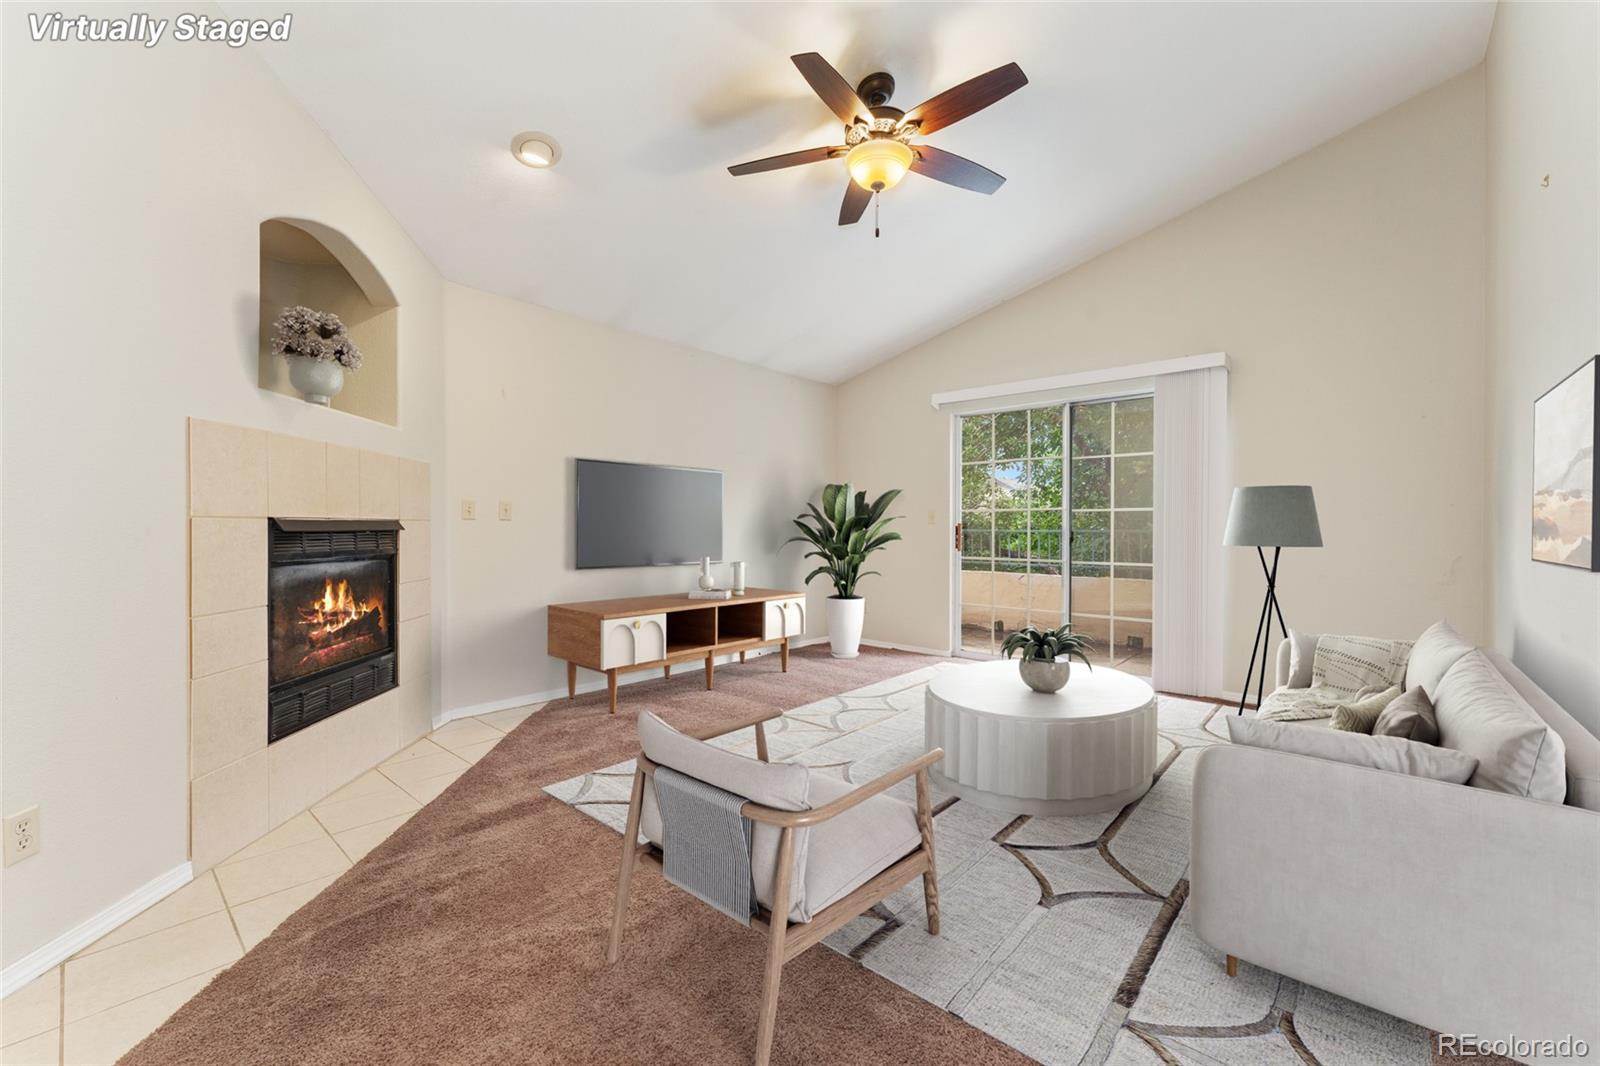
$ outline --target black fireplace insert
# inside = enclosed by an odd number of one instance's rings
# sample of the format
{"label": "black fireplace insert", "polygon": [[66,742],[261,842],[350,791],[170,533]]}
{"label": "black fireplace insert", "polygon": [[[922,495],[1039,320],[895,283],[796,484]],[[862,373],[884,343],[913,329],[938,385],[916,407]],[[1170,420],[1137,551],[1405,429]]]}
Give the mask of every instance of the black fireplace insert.
{"label": "black fireplace insert", "polygon": [[397,686],[397,653],[395,595],[399,522],[391,520],[326,520],[269,518],[269,744]]}

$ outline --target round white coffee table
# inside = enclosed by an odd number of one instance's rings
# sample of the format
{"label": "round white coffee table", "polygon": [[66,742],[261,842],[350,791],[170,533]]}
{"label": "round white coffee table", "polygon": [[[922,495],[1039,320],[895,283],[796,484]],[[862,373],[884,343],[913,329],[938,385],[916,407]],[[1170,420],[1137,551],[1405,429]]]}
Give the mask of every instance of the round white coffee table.
{"label": "round white coffee table", "polygon": [[1034,692],[1020,679],[1017,661],[1001,660],[961,666],[938,672],[925,692],[925,740],[928,748],[943,747],[945,755],[929,774],[940,787],[978,805],[1001,811],[1044,816],[1098,812],[1121,807],[1149,790],[1156,764],[1157,700],[1147,682],[1105,666],[1090,670],[1076,663],[1067,686],[1053,695]]}

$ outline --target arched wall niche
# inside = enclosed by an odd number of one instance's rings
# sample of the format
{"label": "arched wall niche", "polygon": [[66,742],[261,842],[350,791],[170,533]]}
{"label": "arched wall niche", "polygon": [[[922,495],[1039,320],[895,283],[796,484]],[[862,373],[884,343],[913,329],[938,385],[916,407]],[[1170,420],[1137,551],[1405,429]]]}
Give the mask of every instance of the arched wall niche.
{"label": "arched wall niche", "polygon": [[324,224],[305,219],[273,218],[260,224],[259,386],[263,389],[298,398],[301,394],[290,384],[286,359],[268,351],[274,322],[284,308],[301,305],[338,314],[364,357],[360,370],[346,373],[344,389],[331,401],[332,409],[392,425],[398,424],[398,300],[376,266],[344,233]]}

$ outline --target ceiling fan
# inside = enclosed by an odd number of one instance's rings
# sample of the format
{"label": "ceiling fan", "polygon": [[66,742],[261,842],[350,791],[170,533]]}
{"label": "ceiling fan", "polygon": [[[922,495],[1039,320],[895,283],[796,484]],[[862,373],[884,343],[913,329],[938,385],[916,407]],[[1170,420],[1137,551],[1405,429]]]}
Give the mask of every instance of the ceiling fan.
{"label": "ceiling fan", "polygon": [[857,223],[873,196],[896,185],[908,170],[944,183],[990,195],[1004,183],[1005,177],[963,157],[912,141],[984,109],[1027,84],[1026,76],[1014,61],[957,85],[906,111],[887,105],[896,87],[892,75],[881,71],[867,75],[855,89],[818,52],[795,55],[790,58],[819,97],[845,125],[844,145],[806,149],[728,167],[730,174],[739,176],[845,157],[849,178],[837,223],[842,226]]}

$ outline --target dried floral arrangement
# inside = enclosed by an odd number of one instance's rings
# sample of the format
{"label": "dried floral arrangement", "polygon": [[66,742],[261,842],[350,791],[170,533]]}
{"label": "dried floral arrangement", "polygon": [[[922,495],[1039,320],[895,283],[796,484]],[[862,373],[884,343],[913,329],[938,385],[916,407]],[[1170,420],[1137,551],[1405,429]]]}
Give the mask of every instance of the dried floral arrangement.
{"label": "dried floral arrangement", "polygon": [[339,317],[331,312],[322,312],[303,306],[286,307],[277,318],[271,341],[272,352],[286,356],[336,362],[346,369],[354,371],[360,368],[363,357]]}

